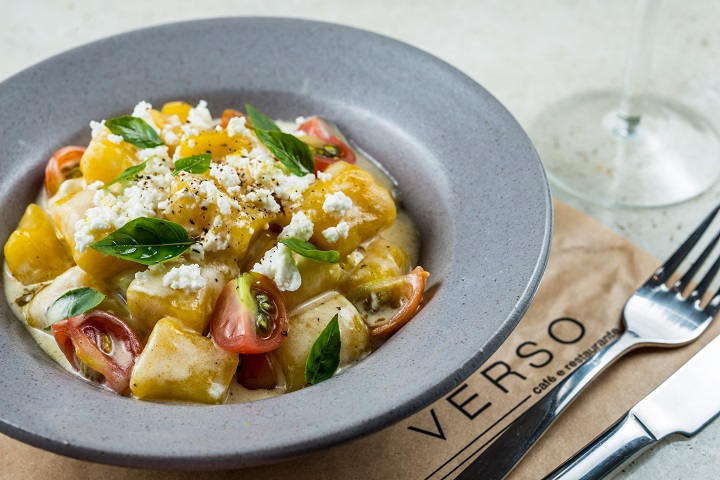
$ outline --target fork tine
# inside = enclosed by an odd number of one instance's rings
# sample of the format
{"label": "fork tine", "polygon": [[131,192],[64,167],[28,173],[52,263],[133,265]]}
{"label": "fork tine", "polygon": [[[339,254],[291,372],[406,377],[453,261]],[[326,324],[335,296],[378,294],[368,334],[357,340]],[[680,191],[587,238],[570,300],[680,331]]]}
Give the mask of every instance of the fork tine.
{"label": "fork tine", "polygon": [[[720,239],[720,231],[707,246],[701,254],[679,281],[677,281],[673,287],[674,290],[678,292],[682,292],[696,274],[699,269],[705,262],[707,258],[715,247]],[[717,272],[716,265],[720,268],[720,264],[716,261],[712,268],[708,272],[699,285],[693,290],[693,294],[697,291],[699,296],[702,296]]]}
{"label": "fork tine", "polygon": [[714,208],[697,228],[690,236],[675,252],[655,273],[652,278],[655,282],[664,283],[672,275],[696,244],[716,215],[720,209],[720,204]]}
{"label": "fork tine", "polygon": [[720,269],[720,256],[719,256],[708,271],[705,276],[699,284],[693,290],[691,294],[692,297],[702,298],[702,297],[717,274]]}

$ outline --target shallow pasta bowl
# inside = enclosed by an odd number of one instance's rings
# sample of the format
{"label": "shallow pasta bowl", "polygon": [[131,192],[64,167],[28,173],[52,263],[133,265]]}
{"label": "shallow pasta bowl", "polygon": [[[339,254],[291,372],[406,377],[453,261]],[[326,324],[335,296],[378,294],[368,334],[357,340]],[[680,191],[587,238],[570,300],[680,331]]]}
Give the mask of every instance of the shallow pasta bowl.
{"label": "shallow pasta bowl", "polygon": [[549,250],[552,210],[545,174],[529,140],[512,116],[482,87],[440,60],[409,46],[381,36],[341,26],[288,19],[238,18],[173,24],[117,36],[67,52],[20,73],[0,85],[0,202],[4,210],[0,238],[4,243],[40,187],[45,162],[52,152],[63,145],[89,142],[88,121],[121,115],[143,98],[156,105],[177,98],[191,103],[205,98],[215,113],[250,102],[275,118],[292,119],[299,115],[320,114],[336,122],[348,138],[381,162],[399,182],[403,204],[420,228],[420,264],[431,273],[425,304],[414,319],[372,355],[347,372],[311,388],[275,398],[244,404],[208,406],[143,402],[105,392],[64,372],[37,346],[3,300],[0,305],[0,432],[36,446],[81,459],[148,468],[228,468],[281,460],[369,434],[410,415],[458,385],[493,353],[526,311],[543,273]]}

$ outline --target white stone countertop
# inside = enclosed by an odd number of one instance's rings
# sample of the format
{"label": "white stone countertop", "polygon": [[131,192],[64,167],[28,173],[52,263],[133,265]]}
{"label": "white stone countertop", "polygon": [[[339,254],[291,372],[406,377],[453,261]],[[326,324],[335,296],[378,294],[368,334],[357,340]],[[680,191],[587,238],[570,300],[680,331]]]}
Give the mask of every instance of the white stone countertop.
{"label": "white stone countertop", "polygon": [[[353,26],[393,37],[434,54],[474,78],[504,103],[525,127],[545,108],[563,97],[589,90],[618,88],[621,82],[635,2],[628,0],[553,1],[549,0],[362,0],[264,0],[213,0],[201,2],[162,0],[126,0],[119,2],[80,0],[0,0],[0,80],[63,51],[97,39],[143,27],[184,20],[229,16],[282,16],[321,20]],[[720,124],[720,2],[712,0],[665,0],[661,5],[650,92],[683,102],[701,112],[719,128]],[[590,206],[556,190],[555,196],[585,211],[660,259],[668,255],[720,199],[720,184],[716,183],[707,194],[671,208],[619,210]],[[673,438],[647,452],[617,477],[623,479],[716,479],[720,468],[720,422],[716,422],[693,439]]]}

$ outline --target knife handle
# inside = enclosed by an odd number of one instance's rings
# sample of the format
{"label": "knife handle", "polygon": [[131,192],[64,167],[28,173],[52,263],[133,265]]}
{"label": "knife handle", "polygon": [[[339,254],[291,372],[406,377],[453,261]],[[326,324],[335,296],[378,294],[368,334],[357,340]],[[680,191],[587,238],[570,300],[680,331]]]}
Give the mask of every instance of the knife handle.
{"label": "knife handle", "polygon": [[658,441],[654,437],[631,412],[619,422],[609,429],[545,478],[544,480],[600,480],[611,476],[615,474],[648,447]]}

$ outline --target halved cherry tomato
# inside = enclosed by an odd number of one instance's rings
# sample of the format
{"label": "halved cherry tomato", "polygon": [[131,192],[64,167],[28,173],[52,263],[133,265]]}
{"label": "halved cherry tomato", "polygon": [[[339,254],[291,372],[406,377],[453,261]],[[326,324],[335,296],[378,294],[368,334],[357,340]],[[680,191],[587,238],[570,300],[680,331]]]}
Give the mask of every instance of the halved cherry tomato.
{"label": "halved cherry tomato", "polygon": [[301,138],[309,147],[315,158],[316,164],[316,171],[324,171],[327,167],[333,163],[341,160],[351,164],[356,162],[355,154],[349,146],[339,138],[331,125],[323,119],[319,117],[312,117],[297,128],[307,133],[309,137]]}
{"label": "halved cherry tomato", "polygon": [[272,280],[255,272],[248,272],[230,281],[221,292],[213,310],[210,328],[211,337],[219,347],[229,351],[244,354],[256,354],[269,352],[282,344],[288,332],[289,324],[284,298]]}
{"label": "halved cherry tomato", "polygon": [[85,147],[77,146],[66,146],[56,151],[49,160],[46,166],[44,184],[48,196],[54,195],[58,190],[61,183],[68,179],[82,176],[79,166],[82,156],[86,149]]}
{"label": "halved cherry tomato", "polygon": [[251,390],[264,389],[268,390],[273,389],[277,386],[277,377],[274,364],[271,358],[268,354],[257,354],[255,355],[243,355],[241,358],[241,365],[238,380],[244,387]]}
{"label": "halved cherry tomato", "polygon": [[351,291],[347,297],[356,307],[369,328],[371,336],[386,336],[392,334],[404,325],[414,316],[423,298],[423,293],[429,273],[418,266],[409,274],[399,277],[376,280],[364,284]]}
{"label": "halved cherry tomato", "polygon": [[88,378],[94,380],[120,394],[124,394],[128,391],[131,373],[137,357],[142,351],[142,346],[136,335],[121,319],[107,312],[97,310],[60,321],[52,325],[51,329],[57,343],[72,366]]}
{"label": "halved cherry tomato", "polygon": [[244,117],[247,119],[246,115],[236,110],[231,109],[224,110],[222,115],[220,124],[222,128],[227,128],[229,122],[231,118],[240,117]]}

